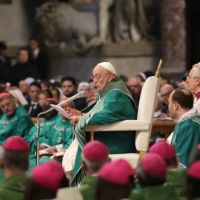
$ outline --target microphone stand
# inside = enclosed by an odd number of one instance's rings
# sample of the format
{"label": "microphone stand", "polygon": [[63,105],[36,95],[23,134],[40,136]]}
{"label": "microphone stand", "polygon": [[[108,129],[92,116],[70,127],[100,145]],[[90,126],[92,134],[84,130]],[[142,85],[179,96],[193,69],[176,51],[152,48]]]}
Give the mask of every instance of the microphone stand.
{"label": "microphone stand", "polygon": [[[45,114],[46,114],[54,109],[55,108],[51,108],[47,110],[39,113],[37,116],[37,131],[36,146],[36,166],[39,165],[39,149],[40,143],[39,139],[40,135],[40,117]],[[68,102],[68,101],[72,101],[78,98],[80,98],[84,96],[85,95],[84,91],[82,91],[77,94],[63,101],[56,105],[62,106],[60,105],[62,105]]]}

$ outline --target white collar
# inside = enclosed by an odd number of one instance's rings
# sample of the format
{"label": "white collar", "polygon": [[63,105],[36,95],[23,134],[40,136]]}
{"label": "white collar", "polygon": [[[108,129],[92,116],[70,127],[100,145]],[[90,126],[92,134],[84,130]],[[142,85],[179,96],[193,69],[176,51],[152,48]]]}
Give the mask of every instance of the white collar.
{"label": "white collar", "polygon": [[183,120],[185,118],[187,118],[196,114],[198,114],[198,113],[197,109],[193,108],[191,109],[187,112],[185,113],[179,118],[177,122],[179,122]]}

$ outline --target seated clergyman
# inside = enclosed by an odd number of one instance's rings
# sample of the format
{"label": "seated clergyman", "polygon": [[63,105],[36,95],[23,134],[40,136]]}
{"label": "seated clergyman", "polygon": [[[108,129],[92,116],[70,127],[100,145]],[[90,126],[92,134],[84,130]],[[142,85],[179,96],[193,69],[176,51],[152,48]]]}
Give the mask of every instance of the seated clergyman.
{"label": "seated clergyman", "polygon": [[[124,120],[132,119],[136,119],[136,111],[134,102],[131,95],[129,91],[121,79],[118,78],[116,71],[112,64],[108,62],[103,62],[98,64],[97,64],[93,70],[93,78],[94,86],[97,92],[97,100],[94,106],[85,114],[82,113],[73,109],[69,109],[67,110],[71,116],[70,117],[71,122],[75,125],[75,136],[78,143],[78,149],[76,154],[76,158],[75,165],[73,171],[73,175],[81,180],[83,170],[81,170],[81,152],[84,146],[89,140],[89,134],[85,135],[84,128],[88,125],[95,125],[108,124]],[[101,133],[95,132],[94,139],[102,142],[108,146],[110,153],[114,154],[119,153],[126,153],[135,151],[134,140],[134,132],[128,132],[124,133],[120,132],[105,132]],[[65,167],[66,160],[69,155],[64,157],[64,161],[63,166]]]}

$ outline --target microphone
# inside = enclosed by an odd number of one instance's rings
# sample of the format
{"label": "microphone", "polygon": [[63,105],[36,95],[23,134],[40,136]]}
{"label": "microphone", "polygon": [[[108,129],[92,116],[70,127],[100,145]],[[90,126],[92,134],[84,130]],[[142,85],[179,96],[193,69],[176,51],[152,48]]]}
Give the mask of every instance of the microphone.
{"label": "microphone", "polygon": [[68,101],[72,101],[79,98],[87,96],[86,95],[84,91],[80,91],[80,92],[73,96],[63,101],[56,105],[62,106],[60,105],[62,105],[68,102]]}
{"label": "microphone", "polygon": [[[36,165],[40,164],[39,163],[39,144],[40,128],[40,124],[39,120],[41,116],[53,110],[55,108],[51,108],[47,110],[39,113],[37,116],[37,132],[36,147]],[[82,91],[73,96],[57,104],[59,106],[61,106],[70,101],[72,101],[79,98],[87,96],[86,95],[84,91]]]}
{"label": "microphone", "polygon": [[[87,96],[86,95],[84,91],[82,91],[73,96],[57,104],[59,106],[61,106],[70,101],[72,101],[79,98],[83,97]],[[39,113],[37,117],[37,118],[40,117],[40,116],[45,114],[53,110],[55,108],[51,108],[47,110]]]}

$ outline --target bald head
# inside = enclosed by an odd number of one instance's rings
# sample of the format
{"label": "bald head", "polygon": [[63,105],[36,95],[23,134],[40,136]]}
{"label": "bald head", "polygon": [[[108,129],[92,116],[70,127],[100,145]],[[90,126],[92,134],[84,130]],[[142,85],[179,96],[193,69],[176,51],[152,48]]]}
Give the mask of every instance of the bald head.
{"label": "bald head", "polygon": [[127,82],[127,85],[129,89],[133,95],[140,95],[142,87],[141,82],[138,78],[129,78]]}
{"label": "bald head", "polygon": [[93,78],[94,86],[97,91],[98,92],[99,92],[110,82],[116,77],[116,74],[113,73],[116,73],[115,68],[113,72],[112,68],[107,68],[100,63],[96,65],[93,70]]}
{"label": "bald head", "polygon": [[166,83],[168,84],[164,84],[160,89],[160,92],[164,91],[165,92],[170,92],[171,93],[174,89],[173,85]]}
{"label": "bald head", "polygon": [[174,89],[173,85],[166,83],[168,84],[164,84],[160,89],[160,93],[163,98],[164,101],[167,105],[168,103],[169,96]]}

